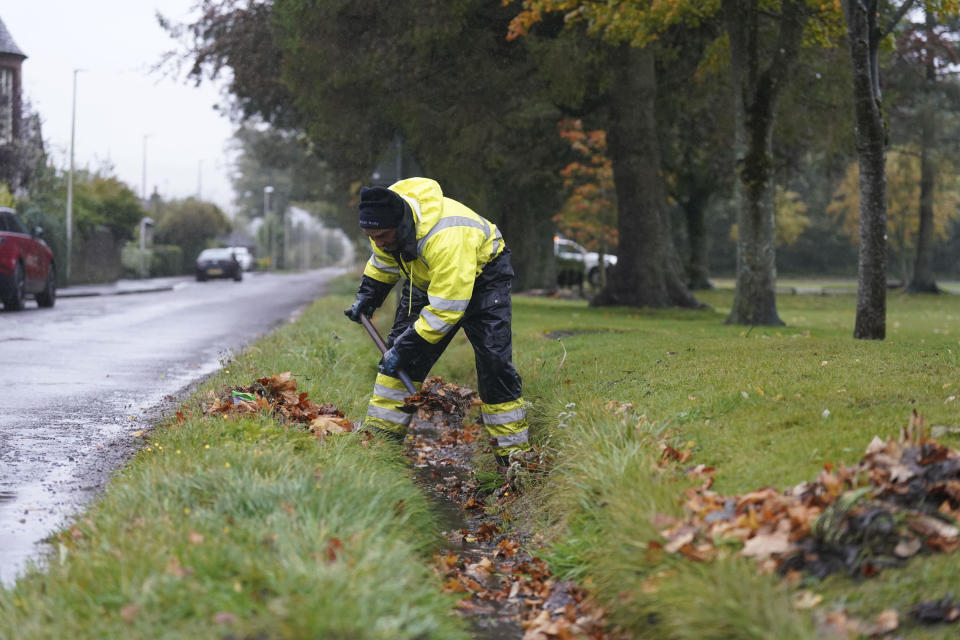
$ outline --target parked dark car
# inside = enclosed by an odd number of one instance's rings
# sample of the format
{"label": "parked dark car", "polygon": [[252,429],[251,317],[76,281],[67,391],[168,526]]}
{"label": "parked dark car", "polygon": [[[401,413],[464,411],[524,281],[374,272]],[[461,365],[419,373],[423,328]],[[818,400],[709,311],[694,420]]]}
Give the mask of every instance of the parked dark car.
{"label": "parked dark car", "polygon": [[40,307],[53,307],[56,297],[56,270],[52,252],[42,238],[42,228],[36,227],[31,234],[14,210],[0,206],[0,298],[5,309],[10,311],[23,309],[27,295],[33,295]]}
{"label": "parked dark car", "polygon": [[204,281],[210,278],[232,278],[236,281],[242,281],[243,271],[234,251],[228,248],[213,248],[203,250],[199,255],[196,262],[196,281]]}

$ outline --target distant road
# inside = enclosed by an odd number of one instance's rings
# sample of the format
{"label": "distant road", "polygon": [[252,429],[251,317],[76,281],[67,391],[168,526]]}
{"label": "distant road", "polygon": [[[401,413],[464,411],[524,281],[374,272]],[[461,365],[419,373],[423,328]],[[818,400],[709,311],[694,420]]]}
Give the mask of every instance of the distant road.
{"label": "distant road", "polygon": [[344,270],[330,268],[294,274],[247,273],[243,281],[217,280],[199,283],[187,278],[167,282],[174,288],[158,292],[59,299],[53,309],[38,309],[32,301],[22,312],[0,312],[0,583],[10,585],[28,559],[39,557],[40,541],[92,498],[117,466],[125,462],[138,441],[131,433],[147,427],[176,393],[220,367],[220,361],[279,324],[323,294],[325,283]]}

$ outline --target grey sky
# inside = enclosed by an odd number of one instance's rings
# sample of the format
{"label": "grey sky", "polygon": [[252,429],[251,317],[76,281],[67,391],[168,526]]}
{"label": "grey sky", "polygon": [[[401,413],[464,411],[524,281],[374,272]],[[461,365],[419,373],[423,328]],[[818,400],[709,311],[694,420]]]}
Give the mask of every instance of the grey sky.
{"label": "grey sky", "polygon": [[75,156],[75,165],[95,170],[106,164],[113,165],[115,174],[139,194],[142,189],[145,147],[147,191],[157,188],[162,197],[173,198],[200,195],[231,212],[232,193],[228,177],[230,169],[227,144],[234,127],[213,108],[220,98],[219,89],[207,83],[196,89],[191,83],[149,72],[163,53],[176,45],[157,24],[156,11],[180,21],[190,16],[195,0],[0,0],[0,15],[19,48],[28,56],[23,66],[24,97],[42,117],[44,137],[57,167],[67,167],[69,151],[73,68],[86,69],[78,75]]}

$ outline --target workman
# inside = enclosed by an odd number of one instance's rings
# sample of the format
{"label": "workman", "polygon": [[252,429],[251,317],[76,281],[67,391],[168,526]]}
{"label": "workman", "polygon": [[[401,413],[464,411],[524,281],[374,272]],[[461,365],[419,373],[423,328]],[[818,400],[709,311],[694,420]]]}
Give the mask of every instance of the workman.
{"label": "workman", "polygon": [[363,428],[401,442],[412,416],[400,410],[408,393],[396,372],[407,372],[417,390],[461,326],[474,349],[483,424],[495,444],[496,461],[501,467],[509,465],[511,455],[529,449],[527,424],[520,377],[512,362],[511,309],[510,292],[514,275],[509,252],[497,227],[464,205],[443,195],[440,185],[432,179],[417,177],[402,180],[388,187],[361,187],[359,203],[359,226],[370,239],[373,253],[367,262],[355,302],[344,314],[356,322],[378,309],[401,276],[405,277],[392,328],[385,342],[389,349],[382,356]]}

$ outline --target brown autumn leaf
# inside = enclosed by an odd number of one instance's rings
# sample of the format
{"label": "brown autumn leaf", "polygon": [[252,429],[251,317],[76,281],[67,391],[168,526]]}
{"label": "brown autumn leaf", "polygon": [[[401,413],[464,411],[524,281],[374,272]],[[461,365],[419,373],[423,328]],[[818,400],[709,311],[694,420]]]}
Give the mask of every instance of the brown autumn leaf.
{"label": "brown autumn leaf", "polygon": [[519,549],[519,544],[517,541],[506,538],[497,543],[497,550],[495,555],[510,558],[515,556]]}
{"label": "brown autumn leaf", "polygon": [[264,386],[272,396],[278,396],[283,398],[286,403],[294,405],[298,404],[298,396],[296,392],[297,384],[289,370],[282,373],[263,378],[258,379],[258,382]]}
{"label": "brown autumn leaf", "polygon": [[865,634],[874,637],[891,633],[899,628],[899,616],[896,610],[888,609],[883,611],[874,618],[873,624],[865,630]]}
{"label": "brown autumn leaf", "polygon": [[343,543],[339,538],[333,537],[328,540],[326,550],[326,555],[328,562],[336,562],[344,547]]}
{"label": "brown autumn leaf", "polygon": [[134,603],[129,603],[120,609],[120,616],[128,623],[133,623],[139,614],[141,609],[140,606]]}
{"label": "brown autumn leaf", "polygon": [[894,554],[898,557],[903,558],[907,558],[917,554],[922,549],[923,545],[919,539],[912,537],[901,538],[894,549]]}
{"label": "brown autumn leaf", "polygon": [[216,623],[226,625],[236,622],[237,618],[235,614],[229,612],[221,611],[213,615],[212,620]]}
{"label": "brown autumn leaf", "polygon": [[763,559],[775,555],[782,555],[792,550],[794,546],[789,537],[789,522],[787,527],[780,527],[775,531],[770,531],[758,532],[758,534],[747,540],[739,554],[748,557],[753,557],[759,559]]}
{"label": "brown autumn leaf", "polygon": [[466,575],[461,574],[459,578],[460,583],[465,587],[465,589],[475,594],[484,592],[487,590],[478,581]]}
{"label": "brown autumn leaf", "polygon": [[323,415],[316,418],[311,421],[309,425],[309,431],[318,437],[322,437],[331,434],[347,433],[353,431],[353,426],[351,422],[344,418]]}
{"label": "brown autumn leaf", "polygon": [[460,582],[456,577],[449,579],[443,586],[443,591],[449,593],[464,593],[468,590]]}
{"label": "brown autumn leaf", "polygon": [[921,514],[910,519],[908,524],[910,529],[922,536],[933,538],[942,538],[948,541],[956,541],[960,535],[960,530],[955,526],[948,524],[937,518]]}
{"label": "brown autumn leaf", "polygon": [[488,578],[494,570],[493,564],[488,557],[484,557],[476,563],[468,564],[465,569],[467,575],[479,580]]}
{"label": "brown autumn leaf", "polygon": [[178,558],[174,555],[166,566],[166,572],[178,578],[184,578],[187,574],[187,572],[181,565]]}
{"label": "brown autumn leaf", "polygon": [[540,614],[534,619],[527,623],[524,635],[522,640],[574,640],[578,636],[572,631],[570,622],[563,618],[553,619],[548,611],[542,610]]}
{"label": "brown autumn leaf", "polygon": [[484,523],[479,526],[475,535],[478,541],[485,541],[491,539],[496,533],[499,527],[494,523]]}
{"label": "brown autumn leaf", "polygon": [[676,553],[680,548],[693,542],[696,535],[696,529],[692,527],[683,527],[681,530],[672,535],[668,539],[668,543],[663,547],[665,552],[670,553]]}
{"label": "brown autumn leaf", "polygon": [[451,571],[456,567],[459,561],[459,557],[451,551],[445,555],[438,555],[437,558],[438,565],[444,573]]}

